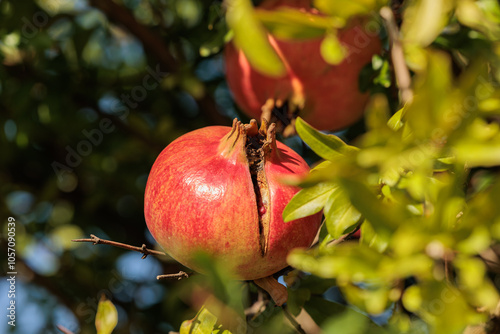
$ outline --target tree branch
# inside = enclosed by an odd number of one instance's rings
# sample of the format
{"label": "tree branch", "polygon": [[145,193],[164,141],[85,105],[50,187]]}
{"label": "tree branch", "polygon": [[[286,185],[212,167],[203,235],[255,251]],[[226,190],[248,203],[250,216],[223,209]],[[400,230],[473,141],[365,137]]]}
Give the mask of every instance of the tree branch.
{"label": "tree branch", "polygon": [[143,254],[142,259],[145,259],[149,255],[166,255],[164,252],[148,249],[145,244],[140,247],[133,246],[126,244],[108,240],[102,239],[92,234],[90,239],[73,239],[72,242],[92,242],[94,245],[101,244],[111,245],[117,247],[125,249],[139,252]]}
{"label": "tree branch", "polygon": [[174,279],[180,280],[184,278],[190,278],[188,277],[192,275],[192,273],[189,273],[189,274],[183,271],[179,271],[178,273],[170,274],[165,274],[156,276],[157,280],[166,279]]}
{"label": "tree branch", "polygon": [[393,11],[388,7],[384,7],[380,9],[380,15],[384,20],[391,42],[391,56],[396,78],[397,84],[400,90],[402,103],[410,102],[413,98],[413,92],[411,88],[411,78],[410,73],[405,61],[402,44],[399,38],[399,30],[396,23]]}

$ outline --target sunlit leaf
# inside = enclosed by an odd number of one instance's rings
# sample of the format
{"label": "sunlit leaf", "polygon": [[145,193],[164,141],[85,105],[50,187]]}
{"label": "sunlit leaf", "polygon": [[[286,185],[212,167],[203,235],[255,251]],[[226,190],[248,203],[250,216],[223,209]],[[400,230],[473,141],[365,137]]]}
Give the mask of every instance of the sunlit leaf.
{"label": "sunlit leaf", "polygon": [[259,21],[255,14],[254,9],[250,0],[232,0],[227,2],[226,20],[229,27],[233,30],[234,34],[233,41],[238,48],[242,49],[248,60],[253,67],[259,71],[268,75],[276,77],[281,76],[285,73],[285,67],[267,39],[266,31]]}
{"label": "sunlit leaf", "polygon": [[324,35],[328,29],[331,29],[333,21],[327,17],[288,7],[284,7],[272,11],[259,9],[256,10],[256,15],[271,33],[275,36],[281,39],[292,39],[290,40],[303,39],[318,38]]}
{"label": "sunlit leaf", "polygon": [[97,329],[97,334],[108,334],[112,333],[118,322],[118,314],[116,308],[111,301],[107,300],[105,296],[102,295],[98,305],[95,321],[96,331]]}
{"label": "sunlit leaf", "polygon": [[484,314],[480,314],[471,306],[466,301],[462,293],[454,287],[440,282],[427,282],[425,283],[409,287],[405,292],[403,296],[403,301],[404,305],[408,310],[417,314],[431,326],[431,333],[441,334],[452,333],[460,333],[469,324],[478,323],[485,320]]}
{"label": "sunlit leaf", "polygon": [[434,41],[448,23],[451,9],[452,11],[454,0],[417,0],[408,3],[408,6],[404,12],[403,24],[401,28],[402,37],[405,43],[414,44],[421,46],[427,46]]}
{"label": "sunlit leaf", "polygon": [[337,37],[334,33],[328,33],[323,40],[320,47],[320,51],[323,58],[326,62],[333,65],[337,65],[341,63],[345,59],[347,52]]}
{"label": "sunlit leaf", "polygon": [[400,129],[403,125],[402,119],[405,113],[405,108],[403,108],[399,110],[388,120],[388,126],[395,131]]}
{"label": "sunlit leaf", "polygon": [[456,14],[458,19],[461,23],[481,32],[491,39],[496,40],[500,40],[500,6],[497,1],[481,1],[464,0],[458,1],[457,5]]}
{"label": "sunlit leaf", "polygon": [[337,187],[337,185],[330,183],[320,183],[314,186],[300,190],[292,199],[285,208],[283,212],[283,218],[285,222],[287,222],[304,217],[320,212],[323,208],[326,202],[332,193]]}
{"label": "sunlit leaf", "polygon": [[454,265],[457,269],[460,275],[458,276],[460,287],[467,292],[468,299],[472,299],[472,303],[483,306],[492,312],[495,309],[499,301],[499,294],[493,285],[486,276],[486,266],[482,260],[475,258],[461,256],[454,261]]}
{"label": "sunlit leaf", "polygon": [[217,322],[217,317],[213,314],[204,306],[203,306],[198,313],[194,319],[185,321],[181,325],[180,334],[211,334]]}
{"label": "sunlit leaf", "polygon": [[355,147],[345,144],[341,139],[334,135],[327,135],[320,132],[313,128],[299,117],[296,120],[296,128],[297,132],[303,141],[308,145],[309,145],[314,152],[324,159],[329,160],[335,160],[345,154],[348,154],[357,150]]}
{"label": "sunlit leaf", "polygon": [[[350,180],[344,179],[341,182],[343,187],[349,196],[351,202],[354,206],[372,225],[377,233],[388,233],[401,223],[399,222],[406,216],[397,205],[393,205],[386,203],[382,203],[375,195],[372,190],[362,183]],[[396,220],[395,217],[399,217]]]}
{"label": "sunlit leaf", "polygon": [[346,20],[352,17],[360,15],[365,15],[375,11],[388,3],[388,1],[380,0],[338,0],[334,1],[328,0],[315,0],[314,3],[315,7],[321,11],[330,15],[338,17]]}
{"label": "sunlit leaf", "polygon": [[388,102],[386,97],[382,95],[376,95],[372,97],[367,108],[365,119],[366,124],[369,129],[380,129],[382,132],[384,128],[387,128],[387,124],[390,118]]}
{"label": "sunlit leaf", "polygon": [[334,238],[337,238],[344,234],[346,230],[360,221],[361,215],[352,205],[348,197],[341,188],[335,188],[328,198],[325,204],[324,214],[325,214],[326,225],[329,232]]}

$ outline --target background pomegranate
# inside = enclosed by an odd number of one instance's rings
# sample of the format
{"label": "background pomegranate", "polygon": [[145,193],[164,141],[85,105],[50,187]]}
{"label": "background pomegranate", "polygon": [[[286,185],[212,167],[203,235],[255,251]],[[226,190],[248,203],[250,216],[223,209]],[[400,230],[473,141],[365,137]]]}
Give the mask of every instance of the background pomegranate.
{"label": "background pomegranate", "polygon": [[[360,18],[351,20],[347,27],[338,32],[338,38],[347,52],[346,58],[339,65],[332,65],[325,62],[320,52],[322,38],[294,41],[284,40],[268,35],[269,41],[283,62],[287,71],[285,77],[273,78],[259,72],[252,68],[242,51],[238,50],[232,42],[225,46],[226,78],[237,103],[245,113],[254,118],[260,118],[263,111],[269,114],[276,104],[279,108],[285,104],[285,110],[279,110],[291,119],[298,114],[311,125],[321,130],[335,130],[348,126],[361,118],[369,96],[359,90],[358,78],[362,67],[371,61],[372,56],[381,51],[381,42],[378,36],[365,30],[367,20]],[[297,8],[318,15],[322,15],[311,7],[311,1],[303,0],[265,0],[257,8],[271,10],[281,7]]]}
{"label": "background pomegranate", "polygon": [[279,183],[281,177],[293,175],[304,175],[309,169],[304,160],[292,150],[275,139],[274,123],[268,128],[265,122],[259,130],[254,119],[248,126],[234,120],[233,127],[214,126],[195,130],[180,137],[165,148],[154,163],[148,179],[145,195],[145,216],[148,227],[157,242],[176,260],[194,270],[198,270],[193,258],[197,251],[203,251],[221,260],[241,279],[250,280],[268,276],[285,267],[287,254],[293,248],[310,246],[321,223],[321,213],[287,223],[282,221],[282,210],[299,189]]}

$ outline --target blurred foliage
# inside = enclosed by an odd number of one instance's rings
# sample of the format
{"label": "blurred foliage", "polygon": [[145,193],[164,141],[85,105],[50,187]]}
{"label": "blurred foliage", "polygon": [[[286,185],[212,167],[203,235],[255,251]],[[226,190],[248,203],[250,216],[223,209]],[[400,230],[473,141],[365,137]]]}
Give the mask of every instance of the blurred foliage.
{"label": "blurred foliage", "polygon": [[[307,251],[294,251],[288,258],[292,266],[325,278],[334,278],[349,303],[370,314],[379,314],[394,304],[395,312],[411,312],[426,322],[429,333],[461,333],[468,325],[487,321],[490,312],[495,312],[499,301],[498,289],[488,270],[485,253],[496,247],[500,239],[497,231],[500,215],[496,201],[499,195],[500,178],[493,167],[499,165],[500,134],[498,120],[500,113],[497,103],[500,91],[495,80],[496,68],[483,57],[470,58],[467,66],[457,75],[453,74],[450,54],[430,48],[422,49],[423,65],[413,76],[415,97],[391,117],[386,95],[374,95],[366,116],[367,132],[357,139],[356,147],[347,145],[336,136],[319,133],[299,118],[296,124],[298,135],[325,161],[316,166],[301,184],[305,188],[295,196],[284,211],[284,219],[292,220],[324,210],[327,235],[317,248]],[[353,229],[361,223],[361,238],[359,243],[348,242],[332,246],[330,242]],[[493,39],[490,52],[495,52]],[[409,277],[413,283],[407,287]],[[495,36],[485,35],[485,40]]]}
{"label": "blurred foliage", "polygon": [[[272,12],[253,7],[251,0],[206,1],[196,0],[0,0],[0,111],[2,166],[0,170],[1,220],[15,216],[18,282],[18,325],[15,329],[0,322],[0,332],[55,333],[58,323],[79,333],[96,333],[94,320],[112,318],[108,326],[118,318],[114,333],[166,333],[173,331],[200,333],[235,333],[246,330],[253,333],[295,333],[287,318],[287,312],[310,325],[306,329],[333,333],[461,333],[472,323],[493,333],[498,327],[500,210],[498,205],[500,152],[500,6],[496,0],[418,0],[396,1],[362,0],[315,0],[312,4],[326,15],[320,16],[297,10],[278,9]],[[185,269],[169,258],[147,258],[115,248],[68,242],[92,234],[133,245],[154,244],[143,219],[143,195],[149,169],[162,148],[185,132],[208,125],[227,125],[234,116],[246,120],[233,102],[225,81],[221,51],[231,38],[246,53],[252,65],[269,75],[279,75],[285,68],[267,40],[267,32],[286,39],[323,38],[322,55],[331,64],[341,61],[345,53],[335,34],[355,15],[366,15],[380,23],[379,8],[392,5],[407,66],[412,72],[414,99],[401,105],[387,38],[384,51],[361,73],[360,88],[373,94],[363,122],[335,135],[317,132],[298,118],[296,125],[299,136],[285,142],[316,167],[300,185],[304,187],[286,208],[283,218],[290,220],[324,210],[325,221],[318,244],[311,250],[293,251],[288,262],[297,269],[275,274],[289,289],[287,308],[276,308],[253,283],[228,281],[223,267],[204,258],[208,276],[197,275],[182,281],[156,281],[156,275]],[[6,250],[7,224],[2,223],[1,249]],[[98,298],[103,294],[112,300],[106,313]],[[362,233],[359,243],[350,235],[359,227]],[[2,308],[7,298],[3,292],[0,298]],[[1,258],[2,269],[7,267],[7,259]]]}

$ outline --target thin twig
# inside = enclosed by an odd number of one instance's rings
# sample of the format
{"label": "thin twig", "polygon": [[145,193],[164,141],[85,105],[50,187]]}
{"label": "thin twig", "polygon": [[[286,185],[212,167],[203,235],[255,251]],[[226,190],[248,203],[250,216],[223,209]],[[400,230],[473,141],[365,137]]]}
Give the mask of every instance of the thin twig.
{"label": "thin twig", "polygon": [[164,252],[148,249],[145,244],[140,247],[133,246],[126,244],[108,240],[102,239],[92,234],[90,239],[73,239],[72,242],[92,242],[94,245],[101,244],[111,245],[117,247],[125,249],[139,252],[143,254],[142,259],[145,259],[149,255],[166,255]]}
{"label": "thin twig", "polygon": [[328,247],[332,247],[341,243],[347,240],[353,236],[354,234],[360,230],[361,224],[358,224],[354,230],[341,236],[337,239],[333,240],[326,245]]}
{"label": "thin twig", "polygon": [[67,334],[74,334],[74,333],[63,326],[61,325],[57,325],[57,327],[62,333]]}
{"label": "thin twig", "polygon": [[286,305],[282,306],[282,307],[284,314],[289,321],[298,333],[302,334],[306,334],[306,333],[301,326],[297,321],[293,315],[288,311],[288,307]]}
{"label": "thin twig", "polygon": [[251,320],[255,319],[257,316],[261,314],[266,307],[269,302],[269,299],[264,299],[264,292],[260,289],[258,289],[258,296],[256,301],[250,306],[244,310],[244,313],[247,318],[251,316]]}
{"label": "thin twig", "polygon": [[180,280],[184,278],[188,278],[188,277],[193,274],[189,274],[183,271],[179,271],[178,273],[170,274],[165,274],[156,276],[157,280],[166,279],[174,279]]}
{"label": "thin twig", "polygon": [[413,92],[411,88],[411,79],[410,72],[405,62],[402,44],[399,38],[399,30],[396,23],[393,11],[388,7],[384,7],[380,9],[380,15],[384,20],[391,42],[391,56],[397,83],[401,93],[401,99],[403,103],[410,102],[413,98]]}

